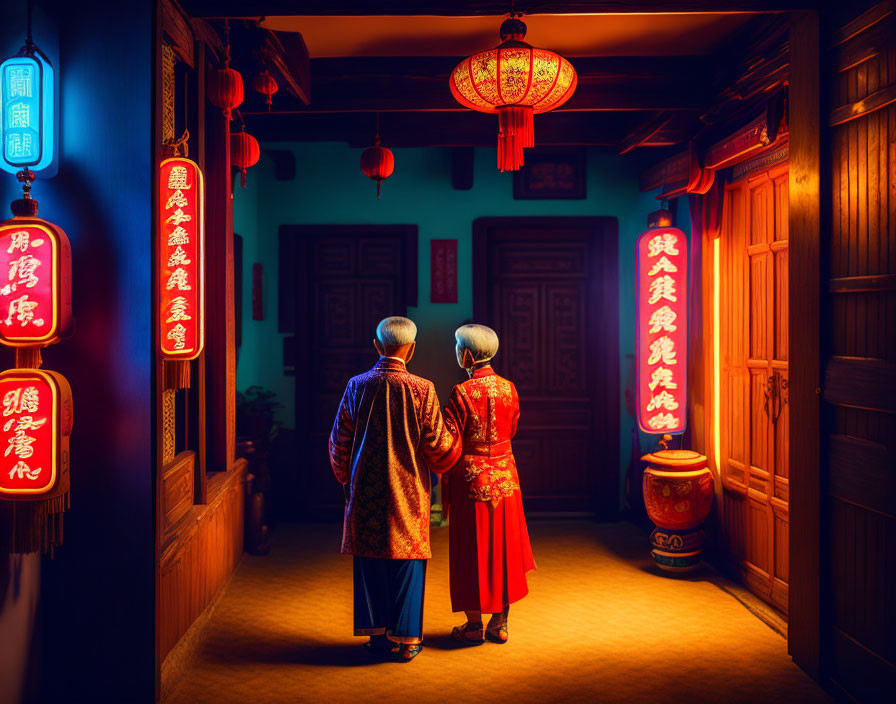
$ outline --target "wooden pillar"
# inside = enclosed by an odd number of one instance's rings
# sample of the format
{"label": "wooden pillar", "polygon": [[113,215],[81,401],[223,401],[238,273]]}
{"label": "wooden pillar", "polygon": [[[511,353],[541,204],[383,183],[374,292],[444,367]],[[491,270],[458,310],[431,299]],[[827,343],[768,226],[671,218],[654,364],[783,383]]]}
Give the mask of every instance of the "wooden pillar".
{"label": "wooden pillar", "polygon": [[207,200],[206,231],[206,311],[207,318],[205,363],[206,373],[206,399],[208,451],[207,460],[210,471],[230,470],[235,460],[235,381],[236,367],[235,348],[233,231],[229,123],[220,110],[209,109],[206,115],[207,136],[205,153]]}
{"label": "wooden pillar", "polygon": [[790,436],[789,444],[790,492],[790,576],[788,649],[797,664],[814,677],[819,675],[821,594],[820,548],[821,533],[820,438],[820,244],[822,240],[821,195],[821,167],[820,34],[818,13],[806,12],[796,17],[790,32],[791,74],[789,93],[790,107],[789,230],[790,265],[789,280],[789,346],[792,363],[789,368]]}

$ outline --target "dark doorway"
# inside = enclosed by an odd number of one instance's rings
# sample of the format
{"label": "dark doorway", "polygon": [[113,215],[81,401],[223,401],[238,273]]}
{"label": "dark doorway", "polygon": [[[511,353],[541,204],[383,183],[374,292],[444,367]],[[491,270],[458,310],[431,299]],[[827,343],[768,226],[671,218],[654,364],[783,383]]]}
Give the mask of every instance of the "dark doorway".
{"label": "dark doorway", "polygon": [[619,485],[619,417],[620,399],[618,321],[618,222],[611,217],[481,218],[474,222],[474,319],[494,327],[502,340],[495,368],[514,382],[521,396],[521,419],[514,447],[528,511],[594,512],[601,518],[613,518],[618,511]]}
{"label": "dark doorway", "polygon": [[294,472],[291,484],[295,497],[293,518],[334,519],[341,517],[345,499],[331,472],[328,457],[328,436],[347,380],[373,366],[377,358],[372,343],[378,321],[389,315],[406,315],[408,306],[417,305],[417,226],[286,226],[280,227],[281,330],[292,322],[291,330],[295,332],[295,407],[297,452],[283,469],[286,476]]}

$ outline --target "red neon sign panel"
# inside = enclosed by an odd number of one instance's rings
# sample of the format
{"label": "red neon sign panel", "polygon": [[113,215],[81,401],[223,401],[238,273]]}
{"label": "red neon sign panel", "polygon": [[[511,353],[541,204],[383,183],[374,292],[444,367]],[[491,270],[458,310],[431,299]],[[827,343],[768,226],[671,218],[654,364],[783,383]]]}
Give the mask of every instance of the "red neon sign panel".
{"label": "red neon sign panel", "polygon": [[643,432],[658,434],[683,432],[686,424],[687,378],[687,238],[680,229],[669,227],[656,227],[643,233],[636,244],[637,288],[637,323],[638,423]]}
{"label": "red neon sign panel", "polygon": [[202,351],[204,339],[204,183],[201,171],[196,163],[188,159],[178,157],[164,160],[160,168],[159,195],[159,240],[158,247],[160,348],[165,358],[188,360],[196,358]]}
{"label": "red neon sign panel", "polygon": [[0,373],[0,496],[9,499],[29,499],[37,495],[47,498],[61,494],[69,489],[69,438],[72,428],[72,402],[69,384],[63,376],[51,371],[32,369],[13,369]]}
{"label": "red neon sign panel", "polygon": [[71,267],[70,246],[66,235],[61,229],[46,221],[36,218],[15,218],[0,225],[0,343],[10,346],[44,346],[57,342],[71,332],[72,325],[71,298]]}

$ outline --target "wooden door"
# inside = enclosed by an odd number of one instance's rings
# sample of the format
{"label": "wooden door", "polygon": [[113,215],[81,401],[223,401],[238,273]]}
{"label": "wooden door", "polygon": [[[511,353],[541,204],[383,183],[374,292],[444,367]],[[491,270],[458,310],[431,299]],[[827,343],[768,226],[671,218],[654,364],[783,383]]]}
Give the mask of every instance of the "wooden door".
{"label": "wooden door", "polygon": [[339,403],[349,379],[370,369],[379,359],[372,343],[378,322],[389,315],[406,315],[408,305],[416,305],[416,226],[336,226],[306,227],[289,226],[281,228],[281,254],[290,249],[293,268],[280,273],[294,282],[296,346],[296,398],[298,518],[337,518],[345,507],[343,493],[332,473],[328,457],[328,439]]}
{"label": "wooden door", "polygon": [[822,231],[822,281],[829,295],[822,297],[822,500],[821,504],[822,606],[822,662],[831,683],[852,701],[889,702],[896,685],[896,536],[896,103],[896,20],[893,3],[882,3],[833,33],[829,104],[835,108],[826,116],[830,131],[831,200],[830,227]]}
{"label": "wooden door", "polygon": [[723,490],[723,528],[729,555],[744,581],[753,592],[786,613],[788,608],[788,524],[789,520],[788,441],[789,414],[787,400],[788,368],[788,167],[784,165],[726,186],[720,261],[721,325],[721,440],[720,467]]}
{"label": "wooden door", "polygon": [[617,224],[615,218],[483,218],[475,222],[474,267],[474,319],[494,327],[500,338],[500,349],[494,364],[496,371],[514,382],[520,395],[521,417],[514,447],[527,509],[538,511],[588,511],[611,517],[619,508],[619,405]]}

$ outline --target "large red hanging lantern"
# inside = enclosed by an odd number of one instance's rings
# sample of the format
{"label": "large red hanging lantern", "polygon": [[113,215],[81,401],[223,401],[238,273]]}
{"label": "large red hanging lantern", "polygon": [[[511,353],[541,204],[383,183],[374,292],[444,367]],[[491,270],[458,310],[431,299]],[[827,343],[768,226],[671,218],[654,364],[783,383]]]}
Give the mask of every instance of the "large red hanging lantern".
{"label": "large red hanging lantern", "polygon": [[241,127],[240,132],[230,134],[231,144],[231,161],[232,165],[239,169],[241,176],[241,187],[246,188],[246,173],[247,169],[253,166],[259,161],[260,155],[260,149],[258,141]]}
{"label": "large red hanging lantern", "polygon": [[549,50],[535,48],[522,40],[526,34],[526,24],[517,18],[511,17],[503,22],[500,29],[502,43],[496,47],[464,59],[452,72],[449,81],[451,92],[461,105],[480,112],[498,113],[499,123],[497,166],[500,171],[517,170],[524,164],[523,149],[534,147],[534,114],[550,111],[566,102],[576,89],[577,75],[569,61]]}
{"label": "large red hanging lantern", "polygon": [[272,102],[272,96],[280,90],[277,82],[266,68],[263,72],[258,74],[253,81],[253,87],[255,91],[265,96],[268,111],[271,112]]}
{"label": "large red hanging lantern", "polygon": [[240,106],[244,99],[244,90],[242,78],[239,72],[230,67],[229,25],[225,25],[226,44],[224,64],[222,68],[211,70],[208,75],[208,97],[211,103],[221,109],[224,115],[228,120],[232,120],[232,110]]}
{"label": "large red hanging lantern", "polygon": [[375,145],[366,149],[362,154],[360,164],[361,169],[364,174],[377,182],[377,198],[380,199],[381,182],[392,174],[394,170],[394,156],[391,150],[380,145],[380,136],[377,134],[375,141]]}

